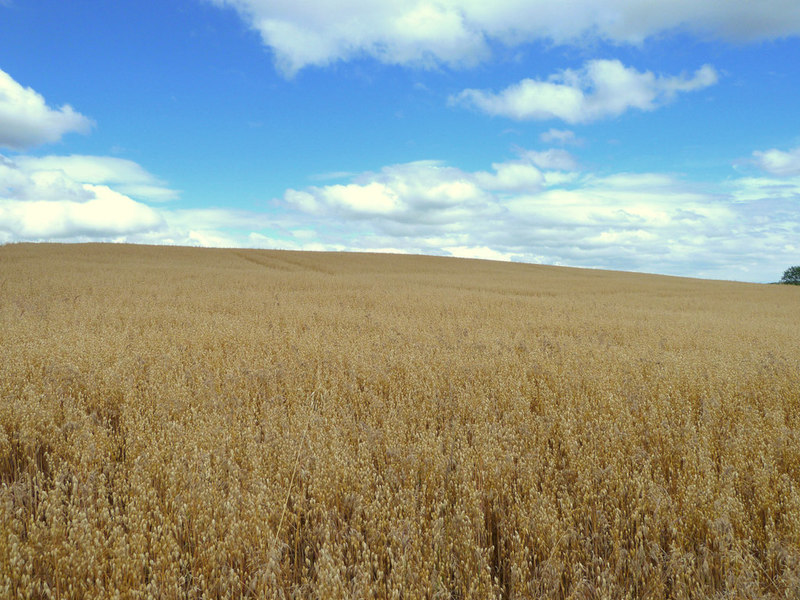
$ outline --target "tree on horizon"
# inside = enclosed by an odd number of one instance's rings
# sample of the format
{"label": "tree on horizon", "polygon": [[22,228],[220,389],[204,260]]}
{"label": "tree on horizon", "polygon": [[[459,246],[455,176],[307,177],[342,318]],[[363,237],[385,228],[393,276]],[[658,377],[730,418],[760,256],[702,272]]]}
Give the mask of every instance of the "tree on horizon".
{"label": "tree on horizon", "polygon": [[780,282],[784,284],[800,285],[800,266],[792,266],[787,269],[784,273],[782,277]]}

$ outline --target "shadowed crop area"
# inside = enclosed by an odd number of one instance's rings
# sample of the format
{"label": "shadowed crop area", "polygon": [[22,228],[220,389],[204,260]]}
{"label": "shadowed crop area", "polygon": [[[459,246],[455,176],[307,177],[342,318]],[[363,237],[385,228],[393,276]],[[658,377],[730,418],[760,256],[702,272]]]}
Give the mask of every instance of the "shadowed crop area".
{"label": "shadowed crop area", "polygon": [[0,596],[15,598],[705,598],[796,598],[800,584],[800,297],[796,288],[431,257],[98,245],[19,245],[0,246]]}

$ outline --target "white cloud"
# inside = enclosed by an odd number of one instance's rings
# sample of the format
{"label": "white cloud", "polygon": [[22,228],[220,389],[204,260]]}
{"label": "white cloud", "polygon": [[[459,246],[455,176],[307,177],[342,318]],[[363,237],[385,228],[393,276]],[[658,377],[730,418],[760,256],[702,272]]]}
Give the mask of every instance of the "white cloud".
{"label": "white cloud", "polygon": [[764,198],[779,199],[800,199],[800,176],[793,177],[743,177],[735,180],[733,184],[732,197],[739,202],[750,202]]}
{"label": "white cloud", "polygon": [[763,0],[759,2],[731,2],[727,0],[648,2],[640,0],[497,0],[390,0],[379,2],[372,0],[309,0],[302,2],[290,0],[210,0],[216,4],[235,8],[247,24],[259,32],[264,44],[272,49],[278,69],[290,76],[308,65],[325,66],[335,61],[370,56],[388,64],[412,64],[427,67],[442,64],[452,66],[470,65],[489,57],[491,43],[513,46],[536,40],[565,44],[583,45],[595,38],[616,43],[637,44],[654,35],[676,29],[737,41],[780,38],[800,33],[800,13],[795,0]]}
{"label": "white cloud", "polygon": [[[124,239],[128,236],[158,232],[165,227],[164,216],[146,204],[135,199],[164,200],[175,198],[177,194],[139,165],[131,161],[118,158],[97,156],[17,156],[13,160],[0,155],[0,242],[28,240],[107,240]],[[86,132],[91,126],[91,121],[68,106],[55,110],[47,106],[43,97],[32,89],[23,87],[4,72],[0,70],[0,145],[17,150],[58,140],[69,131]]]}
{"label": "white cloud", "polygon": [[496,163],[492,164],[495,173],[480,172],[475,174],[475,180],[488,191],[532,191],[541,188],[544,182],[544,174],[533,164],[523,161],[513,161],[504,163]]}
{"label": "white cloud", "polygon": [[556,143],[562,145],[574,144],[576,145],[580,143],[573,131],[569,130],[562,130],[551,128],[547,132],[543,132],[540,136],[541,141],[547,144]]}
{"label": "white cloud", "polygon": [[99,156],[72,155],[68,156],[50,156],[38,157],[24,156],[15,158],[15,162],[21,170],[27,173],[53,173],[63,175],[66,179],[94,184],[106,184],[127,195],[151,201],[171,200],[177,198],[177,192],[168,188],[165,184],[136,163],[130,160],[113,157]]}
{"label": "white cloud", "polygon": [[48,107],[43,97],[31,88],[20,85],[7,73],[0,69],[0,146],[14,150],[22,150],[43,144],[59,141],[64,134],[71,132],[87,133],[92,125],[91,120],[77,112],[67,104],[56,109]]}
{"label": "white cloud", "polygon": [[0,198],[0,229],[10,241],[28,240],[109,238],[158,228],[162,222],[161,217],[150,208],[104,186],[92,186],[87,184],[85,189],[91,195],[86,201],[57,200],[18,201]]}
{"label": "white cloud", "polygon": [[499,261],[511,261],[515,254],[500,252],[486,246],[446,246],[442,248],[452,256],[462,258],[469,258]]}
{"label": "white cloud", "polygon": [[[341,184],[288,190],[269,213],[216,208],[186,210],[150,207],[104,185],[72,179],[65,170],[24,171],[11,159],[0,157],[0,242],[27,240],[103,241],[237,247],[261,247],[306,250],[386,251],[457,256],[772,282],[796,259],[800,229],[800,177],[740,178],[715,186],[690,182],[662,173],[618,173],[602,176],[576,170],[576,160],[562,149],[535,151],[518,149],[516,156],[485,171],[467,171],[433,160],[386,166],[381,171],[358,174]],[[101,179],[91,168],[84,173]]]}
{"label": "white cloud", "polygon": [[[379,217],[389,217],[408,222],[425,222],[432,218],[440,221],[482,203],[485,192],[478,184],[475,177],[464,174],[460,171],[436,161],[420,161],[386,167],[378,174],[368,173],[355,177],[353,183],[345,185],[313,186],[302,191],[288,190],[283,199],[296,209],[313,214],[325,214],[330,212],[359,219]],[[518,183],[519,174],[499,173],[485,175],[484,184],[490,179],[498,187],[512,183]]]}
{"label": "white cloud", "polygon": [[547,171],[543,173],[544,177],[544,187],[563,186],[573,183],[579,179],[580,173],[576,171]]}
{"label": "white cloud", "polygon": [[444,63],[453,65],[472,64],[489,55],[488,47],[482,35],[465,22],[462,13],[446,2],[377,2],[366,0],[296,2],[264,0],[211,0],[219,5],[230,5],[237,9],[247,23],[259,32],[265,45],[273,49],[277,66],[285,74],[292,75],[307,65],[325,66],[337,60],[348,59],[368,54],[387,64],[416,64],[424,67]]}
{"label": "white cloud", "polygon": [[[57,240],[71,242],[96,241],[205,246],[244,246],[291,247],[295,249],[311,245],[313,232],[306,229],[299,231],[297,240],[293,240],[293,229],[300,229],[294,222],[286,226],[276,215],[218,208],[194,209],[189,210],[156,208],[133,198],[119,190],[140,185],[156,187],[157,193],[150,190],[144,196],[158,201],[170,195],[170,190],[137,164],[112,158],[79,156],[34,158],[24,156],[9,158],[0,155],[0,242]],[[250,235],[273,230],[275,234],[250,239]]]}
{"label": "white cloud", "polygon": [[763,173],[738,178],[729,183],[731,197],[736,201],[742,203],[752,203],[763,199],[793,201],[800,201],[800,147],[786,151],[775,149],[763,151],[754,151],[751,158],[735,162],[737,168],[749,166],[754,166]]}
{"label": "white cloud", "polygon": [[565,171],[573,171],[578,169],[577,163],[572,155],[568,152],[562,149],[550,149],[545,151],[524,151],[523,156],[537,166],[543,169],[547,169]]}
{"label": "white cloud", "polygon": [[186,245],[206,247],[239,247],[240,245],[235,238],[226,235],[222,235],[214,230],[190,230],[187,235]]}
{"label": "white cloud", "polygon": [[771,149],[766,151],[757,151],[753,153],[756,165],[767,172],[780,177],[800,175],[800,146],[787,152],[775,149]]}
{"label": "white cloud", "polygon": [[[0,236],[4,241],[57,239],[62,240],[93,239],[110,239],[118,236],[160,229],[163,225],[163,217],[153,209],[102,183],[106,177],[78,177],[83,169],[51,169],[52,163],[63,157],[49,157],[45,160],[19,156],[13,160],[0,156]],[[84,163],[84,174],[90,175],[94,172]],[[136,165],[142,175],[147,173]]]}
{"label": "white cloud", "polygon": [[[712,189],[660,173],[619,173],[602,177],[570,170],[540,171],[533,159],[547,166],[574,167],[574,158],[560,150],[534,152],[521,150],[517,159],[493,165],[492,171],[467,172],[433,160],[389,166],[376,173],[364,173],[346,185],[315,187],[286,191],[287,220],[316,231],[315,248],[329,248],[344,245],[347,249],[400,248],[408,252],[523,261],[759,281],[774,280],[793,259],[791,249],[800,237],[800,216],[795,208],[800,197],[800,186],[785,194],[769,189],[748,187],[745,180],[730,182],[727,188]],[[468,189],[470,194],[444,193],[433,202],[419,191],[423,184],[428,189],[449,190]],[[295,240],[295,247],[304,248],[303,240]]]}
{"label": "white cloud", "polygon": [[697,70],[692,77],[681,76],[658,76],[648,71],[640,72],[633,68],[625,67],[619,60],[591,60],[579,71],[567,69],[549,77],[547,81],[526,79],[497,93],[483,90],[467,89],[450,98],[450,103],[470,106],[492,115],[507,117],[518,120],[538,120],[559,119],[572,124],[589,122],[603,118],[617,116],[630,109],[649,111],[672,100],[677,93],[701,89],[717,83],[717,74],[713,67],[706,65]]}

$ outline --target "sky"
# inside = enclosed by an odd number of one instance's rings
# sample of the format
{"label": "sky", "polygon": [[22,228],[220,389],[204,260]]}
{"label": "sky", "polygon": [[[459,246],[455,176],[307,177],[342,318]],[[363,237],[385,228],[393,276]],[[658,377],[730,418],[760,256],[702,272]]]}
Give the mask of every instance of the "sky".
{"label": "sky", "polygon": [[103,241],[178,245],[431,254],[755,282],[777,281],[788,266],[800,264],[800,4],[795,0],[667,0],[306,0],[0,0],[0,243]]}

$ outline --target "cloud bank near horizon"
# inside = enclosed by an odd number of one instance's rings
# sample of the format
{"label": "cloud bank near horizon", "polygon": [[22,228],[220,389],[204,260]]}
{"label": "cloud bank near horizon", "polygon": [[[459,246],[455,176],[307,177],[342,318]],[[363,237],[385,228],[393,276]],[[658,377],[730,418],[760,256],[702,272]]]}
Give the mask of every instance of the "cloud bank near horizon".
{"label": "cloud bank near horizon", "polygon": [[[290,189],[276,202],[281,210],[272,214],[226,209],[176,209],[160,202],[154,205],[128,197],[108,185],[81,181],[80,174],[100,179],[87,157],[81,157],[82,170],[44,170],[63,157],[0,159],[0,242],[57,240],[66,241],[106,241],[206,246],[402,252],[638,271],[655,271],[679,275],[691,272],[704,277],[770,281],[800,249],[800,220],[796,209],[800,191],[800,177],[769,174],[736,179],[715,190],[663,173],[619,173],[601,176],[581,170],[577,160],[563,149],[536,151],[520,149],[515,158],[494,164],[486,171],[466,171],[439,161],[421,161],[387,166],[378,171],[352,175],[346,183]],[[772,256],[775,272],[763,272],[764,256]]]}
{"label": "cloud bank near horizon", "polygon": [[405,247],[408,251],[470,257],[641,271],[655,270],[684,275],[689,264],[702,276],[769,281],[776,274],[757,272],[764,256],[774,256],[776,270],[800,250],[800,219],[796,210],[800,189],[800,178],[782,180],[782,192],[773,190],[767,177],[742,178],[710,192],[706,186],[661,173],[620,173],[603,176],[571,169],[576,165],[560,153],[560,160],[540,169],[533,161],[546,153],[521,152],[518,159],[492,165],[492,171],[467,172],[436,161],[422,161],[385,167],[380,172],[357,175],[350,183],[288,190],[282,200],[295,210],[325,224],[345,224],[361,245],[372,247]]}
{"label": "cloud bank near horizon", "polygon": [[[27,241],[103,241],[229,247],[405,252],[651,272],[758,281],[772,281],[800,250],[800,218],[796,209],[800,192],[800,176],[778,177],[770,173],[733,180],[715,189],[663,173],[619,173],[601,176],[581,170],[576,159],[562,149],[535,151],[520,149],[516,158],[492,164],[491,169],[470,172],[433,160],[399,164],[351,176],[348,182],[287,190],[270,213],[225,209],[176,209],[167,204],[135,200],[105,184],[82,181],[75,172],[32,169],[37,160],[0,158],[0,242]],[[769,256],[775,271],[764,272],[764,256]]]}

